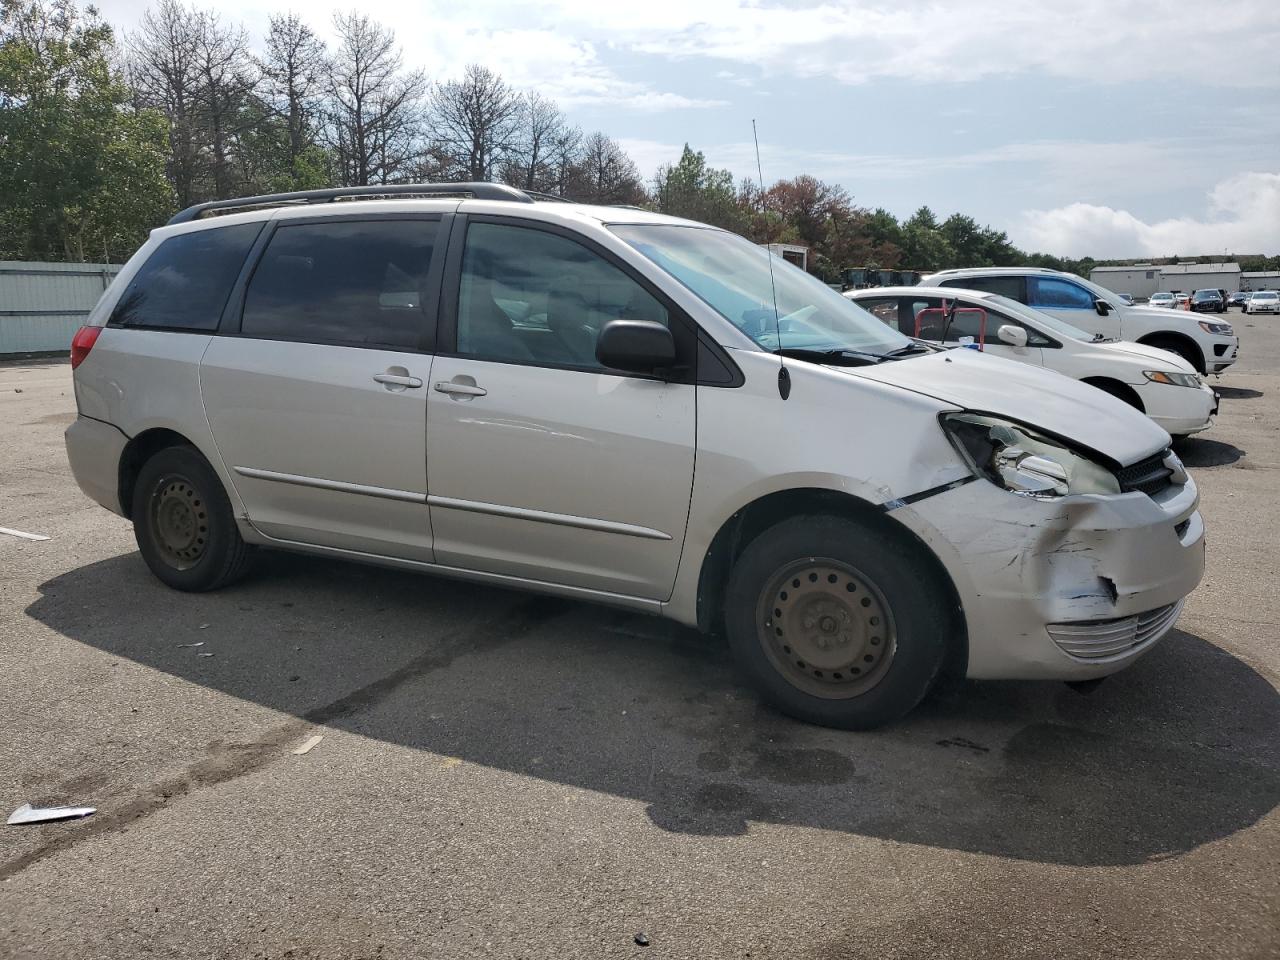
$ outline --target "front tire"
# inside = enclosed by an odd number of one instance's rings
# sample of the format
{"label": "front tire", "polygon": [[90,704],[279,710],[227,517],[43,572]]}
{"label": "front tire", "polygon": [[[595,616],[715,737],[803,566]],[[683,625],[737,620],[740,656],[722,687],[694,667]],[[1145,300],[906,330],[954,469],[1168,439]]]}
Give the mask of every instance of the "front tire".
{"label": "front tire", "polygon": [[956,631],[949,594],[933,570],[902,538],[888,537],[864,524],[838,516],[808,516],[787,520],[765,531],[747,546],[731,571],[725,602],[725,626],[735,658],[763,699],[784,713],[807,722],[844,729],[872,729],[901,718],[921,701],[939,676]]}
{"label": "front tire", "polygon": [[174,589],[192,592],[210,591],[234,582],[249,570],[253,549],[241,539],[228,498],[217,474],[198,451],[185,445],[161,449],[143,465],[133,491],[132,512],[136,541],[145,562],[156,577]]}

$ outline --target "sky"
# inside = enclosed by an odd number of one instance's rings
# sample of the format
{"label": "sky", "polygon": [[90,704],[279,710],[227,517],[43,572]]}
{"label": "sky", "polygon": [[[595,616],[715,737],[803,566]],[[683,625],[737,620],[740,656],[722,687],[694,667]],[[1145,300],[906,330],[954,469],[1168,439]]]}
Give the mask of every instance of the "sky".
{"label": "sky", "polygon": [[[925,203],[940,217],[959,211],[1007,232],[1018,246],[1064,256],[1108,258],[1236,253],[1280,254],[1280,1],[1233,0],[1220,4],[1174,0],[1110,0],[965,2],[782,0],[536,0],[529,2],[360,0],[359,9],[396,30],[407,63],[439,81],[456,77],[470,61],[495,69],[514,85],[550,96],[583,128],[602,130],[623,144],[648,180],[660,164],[675,161],[686,142],[738,177],[756,176],[751,120],[757,123],[765,183],[806,173],[844,186],[858,204],[904,217]],[[245,25],[259,42],[272,12],[295,11],[329,39],[335,5],[317,0],[208,0],[201,4]],[[147,0],[98,0],[97,7],[113,25],[128,32],[148,5]]]}

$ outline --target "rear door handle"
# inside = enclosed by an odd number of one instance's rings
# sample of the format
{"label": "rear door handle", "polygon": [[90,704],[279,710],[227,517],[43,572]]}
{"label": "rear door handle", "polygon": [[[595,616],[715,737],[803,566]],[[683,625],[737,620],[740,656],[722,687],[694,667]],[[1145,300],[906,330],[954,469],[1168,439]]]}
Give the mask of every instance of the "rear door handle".
{"label": "rear door handle", "polygon": [[439,392],[452,395],[468,397],[479,397],[487,395],[487,390],[476,385],[449,381],[443,381],[434,383],[434,389]]}
{"label": "rear door handle", "polygon": [[373,376],[374,381],[390,387],[413,388],[421,388],[423,385],[423,380],[415,377],[404,375],[388,373],[380,373]]}

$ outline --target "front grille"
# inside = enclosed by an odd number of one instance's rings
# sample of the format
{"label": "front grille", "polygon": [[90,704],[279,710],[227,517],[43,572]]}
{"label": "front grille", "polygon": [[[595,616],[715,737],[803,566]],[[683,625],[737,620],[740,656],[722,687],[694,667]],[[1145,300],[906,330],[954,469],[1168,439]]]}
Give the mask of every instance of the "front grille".
{"label": "front grille", "polygon": [[1162,451],[1134,464],[1116,471],[1116,476],[1122,492],[1141,492],[1154,497],[1173,485],[1171,479],[1173,471],[1163,463],[1169,451]]}
{"label": "front grille", "polygon": [[1047,626],[1048,633],[1062,651],[1073,657],[1088,660],[1098,660],[1132,653],[1158,640],[1172,628],[1180,613],[1184,601],[1178,602],[1133,616],[1109,620],[1053,624]]}

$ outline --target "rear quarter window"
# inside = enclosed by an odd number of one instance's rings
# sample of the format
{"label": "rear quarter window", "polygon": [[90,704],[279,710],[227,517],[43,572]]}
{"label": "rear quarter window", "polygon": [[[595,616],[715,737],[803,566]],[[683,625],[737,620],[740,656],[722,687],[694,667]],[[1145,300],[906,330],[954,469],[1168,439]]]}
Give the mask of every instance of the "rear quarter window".
{"label": "rear quarter window", "polygon": [[114,309],[108,325],[117,327],[198,331],[211,332],[217,329],[221,314],[247,254],[262,227],[261,222],[182,233],[168,238],[161,243],[131,280]]}
{"label": "rear quarter window", "polygon": [[943,281],[942,286],[983,291],[1002,295],[1023,303],[1027,302],[1025,292],[1025,282],[1023,276],[993,275],[991,276],[970,276],[954,278]]}

